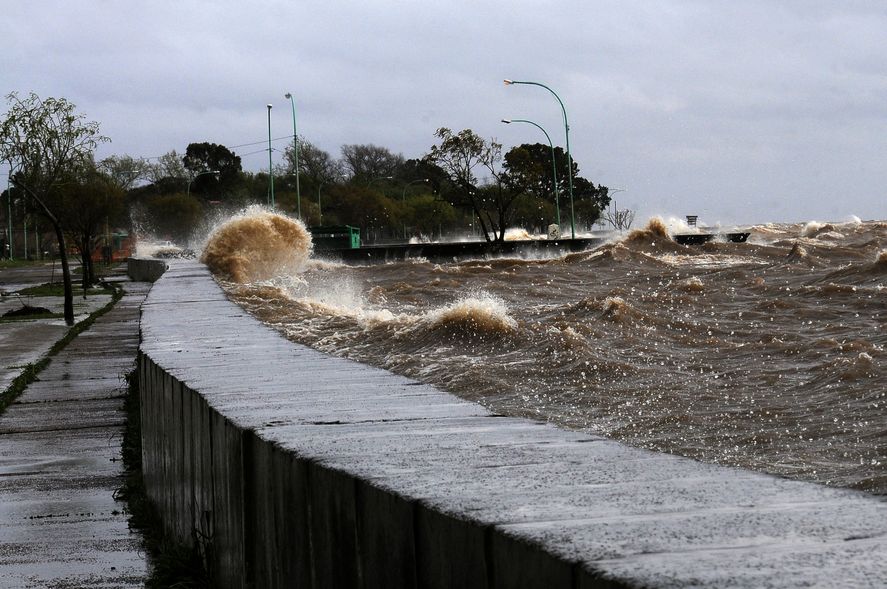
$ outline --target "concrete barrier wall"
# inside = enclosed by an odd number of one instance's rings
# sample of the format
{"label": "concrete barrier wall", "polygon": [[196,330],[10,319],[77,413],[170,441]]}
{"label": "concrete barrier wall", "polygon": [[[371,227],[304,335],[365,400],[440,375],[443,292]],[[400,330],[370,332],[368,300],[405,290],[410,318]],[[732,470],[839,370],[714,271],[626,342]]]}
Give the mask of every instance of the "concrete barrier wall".
{"label": "concrete barrier wall", "polygon": [[168,266],[164,260],[152,258],[141,258],[131,257],[127,259],[127,273],[130,279],[137,282],[154,282],[162,276]]}
{"label": "concrete barrier wall", "polygon": [[710,586],[714,587],[805,586],[882,586],[887,579],[887,503],[867,495],[709,465],[631,448],[596,436],[566,431],[533,421],[503,417],[425,385],[288,342],[228,301],[201,264],[172,261],[143,306],[140,366],[145,483],[169,531],[183,542],[199,544],[206,552],[219,587],[406,587],[553,588]]}

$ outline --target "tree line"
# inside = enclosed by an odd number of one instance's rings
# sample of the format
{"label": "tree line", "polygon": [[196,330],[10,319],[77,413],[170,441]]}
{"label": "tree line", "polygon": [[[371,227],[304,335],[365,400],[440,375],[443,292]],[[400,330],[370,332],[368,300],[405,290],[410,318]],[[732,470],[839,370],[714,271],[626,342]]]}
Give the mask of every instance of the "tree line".
{"label": "tree line", "polygon": [[[293,144],[285,148],[281,162],[273,169],[275,205],[290,214],[298,214],[307,225],[350,225],[359,227],[364,241],[375,242],[472,234],[488,241],[502,241],[507,228],[520,227],[531,233],[543,232],[560,217],[562,224],[572,217],[568,199],[568,172],[573,174],[574,218],[579,229],[589,230],[610,202],[607,186],[597,186],[580,176],[577,162],[569,162],[562,148],[538,144],[521,144],[504,153],[501,143],[484,139],[468,128],[457,133],[441,127],[436,134],[440,141],[421,157],[408,159],[381,146],[370,144],[344,144],[339,159],[300,136],[297,155]],[[251,203],[270,203],[271,177],[267,171],[249,172],[242,170],[240,157],[223,145],[206,142],[189,144],[182,156],[173,150],[153,163],[124,156],[108,158],[101,163],[106,170],[137,170],[143,185],[128,190],[128,201],[157,232],[182,241],[210,208],[238,208]],[[296,187],[297,166],[299,182],[298,194]]]}
{"label": "tree line", "polygon": [[[300,217],[308,226],[357,225],[365,243],[412,239],[426,240],[469,235],[491,242],[503,241],[507,228],[520,227],[531,233],[545,233],[550,224],[575,219],[577,230],[590,229],[611,201],[606,188],[580,176],[578,163],[569,160],[561,148],[536,143],[518,145],[505,151],[501,143],[483,138],[469,128],[456,132],[444,127],[436,130],[436,141],[425,154],[410,159],[374,144],[345,144],[337,158],[300,136],[297,150],[290,144],[272,173],[243,171],[241,157],[225,146],[209,142],[191,142],[182,154],[174,150],[151,160],[118,154],[96,161],[94,153],[100,144],[110,141],[66,99],[7,94],[8,109],[0,124],[0,160],[10,165],[10,188],[3,193],[6,214],[26,220],[39,214],[52,229],[67,285],[70,281],[66,253],[71,246],[81,257],[84,286],[95,281],[92,254],[98,245],[105,243],[112,227],[151,233],[183,244],[209,214],[239,209],[252,203],[271,204],[272,196],[277,209]],[[572,201],[567,203],[569,181],[572,177]]]}

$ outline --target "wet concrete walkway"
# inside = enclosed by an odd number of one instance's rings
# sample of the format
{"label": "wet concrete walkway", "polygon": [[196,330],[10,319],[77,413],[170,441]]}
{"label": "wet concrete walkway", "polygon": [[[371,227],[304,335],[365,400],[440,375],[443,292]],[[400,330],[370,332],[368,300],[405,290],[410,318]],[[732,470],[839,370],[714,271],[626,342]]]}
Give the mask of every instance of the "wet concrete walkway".
{"label": "wet concrete walkway", "polygon": [[126,282],[126,295],[110,310],[57,354],[39,377],[0,418],[0,588],[49,587],[142,587],[147,567],[138,535],[129,530],[123,504],[113,497],[123,478],[120,447],[125,415],[122,410],[126,384],[122,376],[133,368],[138,345],[139,308],[151,284]]}

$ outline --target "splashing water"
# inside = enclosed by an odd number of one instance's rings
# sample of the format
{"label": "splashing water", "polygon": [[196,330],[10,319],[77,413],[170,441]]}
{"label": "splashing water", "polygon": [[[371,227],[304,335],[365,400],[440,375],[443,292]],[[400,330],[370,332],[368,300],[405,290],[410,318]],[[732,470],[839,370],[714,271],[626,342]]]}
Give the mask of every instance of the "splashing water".
{"label": "splashing water", "polygon": [[245,211],[227,220],[212,231],[200,258],[219,278],[239,283],[247,283],[272,279],[277,276],[296,274],[302,269],[312,250],[311,236],[302,222],[259,207],[251,207]]}
{"label": "splashing water", "polygon": [[442,308],[428,312],[423,321],[430,329],[443,329],[458,334],[463,334],[479,337],[512,333],[517,329],[517,322],[509,315],[506,303],[501,299],[487,293],[480,292],[460,298],[455,302]]}
{"label": "splashing water", "polygon": [[668,226],[662,218],[658,217],[652,217],[645,228],[633,230],[629,233],[625,241],[627,243],[634,243],[643,241],[662,240],[671,240]]}
{"label": "splashing water", "polygon": [[[225,284],[234,299],[295,341],[419,379],[485,405],[497,413],[546,419],[562,426],[592,431],[641,447],[798,478],[887,494],[887,335],[883,294],[887,291],[887,223],[835,224],[843,235],[829,240],[803,236],[805,223],[754,226],[755,243],[716,243],[687,247],[670,241],[664,222],[654,220],[630,238],[552,260],[505,259],[433,264],[422,261],[368,267],[307,263],[299,276],[305,282],[285,291],[258,284]],[[829,234],[822,223],[810,234]]]}

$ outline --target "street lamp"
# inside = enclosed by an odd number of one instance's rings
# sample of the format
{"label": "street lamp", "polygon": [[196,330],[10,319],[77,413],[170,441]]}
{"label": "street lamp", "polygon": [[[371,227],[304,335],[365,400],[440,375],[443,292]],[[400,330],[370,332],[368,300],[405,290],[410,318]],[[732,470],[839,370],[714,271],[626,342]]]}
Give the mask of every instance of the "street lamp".
{"label": "street lamp", "polygon": [[[404,187],[402,193],[402,205],[405,201],[405,193],[408,187],[413,184],[421,182],[429,182],[429,178],[423,178],[408,182]],[[405,221],[403,225],[403,229],[404,239],[408,238],[407,237]]]}
{"label": "street lamp", "polygon": [[543,127],[533,121],[521,119],[502,119],[502,122],[506,124],[517,123],[527,123],[535,126],[544,133],[549,143],[551,149],[552,159],[553,184],[556,198],[556,222],[558,226],[558,231],[560,231],[560,219],[559,194],[557,182],[555,153],[553,144],[549,135]]}
{"label": "street lamp", "polygon": [[559,96],[550,88],[542,83],[527,81],[518,81],[506,79],[504,81],[505,85],[521,84],[538,86],[547,90],[554,95],[561,107],[564,121],[566,146],[566,153],[568,161],[568,185],[570,201],[571,215],[571,238],[575,240],[575,219],[573,198],[572,161],[570,152],[569,133],[569,129],[567,113],[563,103]]}
{"label": "street lamp", "polygon": [[378,180],[389,180],[393,179],[393,176],[386,176],[382,177],[375,177],[370,180],[367,184],[367,188],[369,188],[372,184],[374,182]]}
{"label": "street lamp", "polygon": [[408,187],[413,184],[421,182],[429,182],[429,178],[421,178],[423,179],[419,179],[408,182],[404,187],[403,191],[402,192],[402,202],[406,201],[405,200],[405,193]]}
{"label": "street lamp", "polygon": [[267,104],[268,134],[269,170],[269,177],[270,181],[269,188],[269,198],[268,203],[271,208],[275,208],[274,187],[273,165],[272,160],[272,147],[271,124],[271,111],[273,104]]}
{"label": "street lamp", "polygon": [[299,175],[299,154],[298,139],[296,121],[296,112],[294,103],[294,99],[291,93],[287,92],[285,95],[291,102],[293,118],[294,142],[294,159],[297,202],[297,215],[300,220],[301,218],[300,194]]}
{"label": "street lamp", "polygon": [[[611,198],[612,203],[614,212],[611,221],[612,226],[617,230],[616,223],[618,215],[618,208],[616,204],[615,198]],[[616,188],[608,191],[608,197],[617,193],[626,191],[626,189]]]}
{"label": "street lamp", "polygon": [[12,260],[14,255],[12,246],[13,236],[12,209],[11,210],[12,199],[10,178],[11,180],[11,168],[7,180],[7,209],[8,231],[7,249],[8,251],[8,259]]}
{"label": "street lamp", "polygon": [[216,170],[209,170],[207,171],[200,172],[190,179],[187,186],[187,195],[190,196],[190,187],[193,181],[202,175],[206,175],[210,174],[215,175],[220,175],[220,171]]}
{"label": "street lamp", "polygon": [[322,181],[318,184],[317,191],[318,216],[319,215],[318,225],[322,225],[322,220],[321,197],[321,187],[327,182]]}

